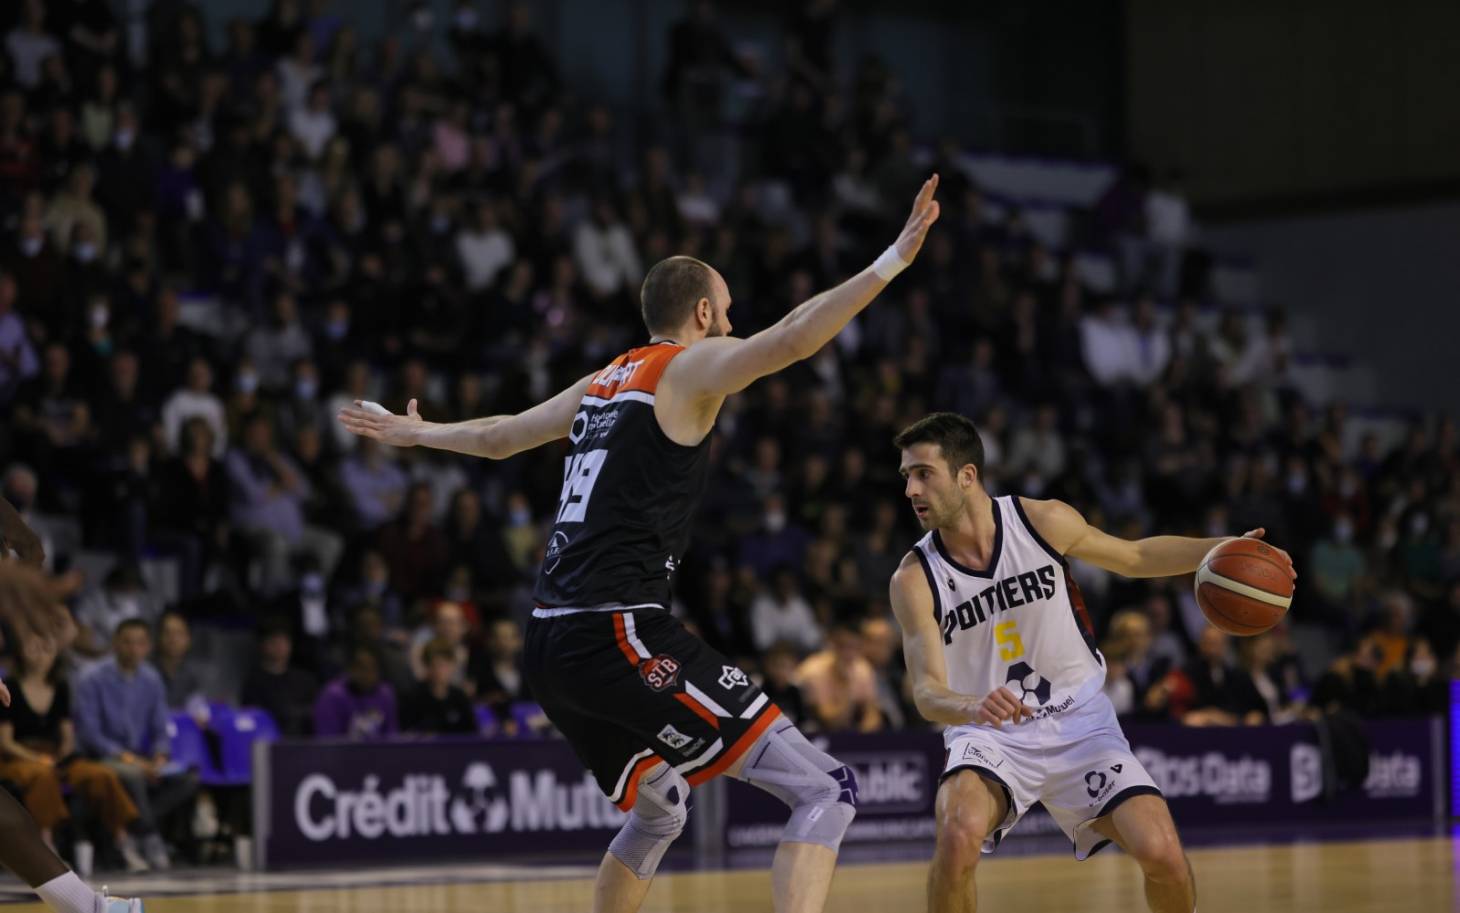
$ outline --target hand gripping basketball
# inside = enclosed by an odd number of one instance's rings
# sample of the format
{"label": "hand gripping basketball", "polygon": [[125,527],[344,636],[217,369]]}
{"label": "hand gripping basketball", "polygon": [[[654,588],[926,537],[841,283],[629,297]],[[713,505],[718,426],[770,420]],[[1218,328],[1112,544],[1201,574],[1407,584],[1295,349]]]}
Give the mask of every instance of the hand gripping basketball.
{"label": "hand gripping basketball", "polygon": [[1195,594],[1199,606],[1209,622],[1226,633],[1241,636],[1252,636],[1268,630],[1280,621],[1290,606],[1295,586],[1296,574],[1291,558],[1285,551],[1261,541],[1266,530],[1259,528],[1241,537],[1224,540],[1204,557],[1195,575]]}

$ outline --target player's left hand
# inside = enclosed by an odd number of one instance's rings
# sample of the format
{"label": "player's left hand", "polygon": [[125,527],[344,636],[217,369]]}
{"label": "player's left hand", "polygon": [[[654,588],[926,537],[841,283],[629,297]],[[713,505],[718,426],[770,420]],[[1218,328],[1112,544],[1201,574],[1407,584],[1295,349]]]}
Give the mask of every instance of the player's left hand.
{"label": "player's left hand", "polygon": [[410,399],[406,415],[380,414],[365,409],[362,401],[355,401],[354,405],[341,410],[338,417],[342,425],[353,433],[399,447],[409,447],[417,445],[417,434],[424,422],[419,414],[416,399]]}
{"label": "player's left hand", "polygon": [[894,245],[898,254],[904,262],[911,263],[917,255],[926,237],[928,231],[939,215],[940,207],[938,202],[934,197],[939,181],[939,176],[935,173],[921,187],[907,221]]}
{"label": "player's left hand", "polygon": [[[1296,580],[1297,574],[1291,556],[1284,550],[1270,543],[1265,543],[1283,558],[1287,566],[1291,579]],[[1243,534],[1242,538],[1250,538],[1259,540],[1263,540],[1265,535],[1265,528],[1258,527]]]}

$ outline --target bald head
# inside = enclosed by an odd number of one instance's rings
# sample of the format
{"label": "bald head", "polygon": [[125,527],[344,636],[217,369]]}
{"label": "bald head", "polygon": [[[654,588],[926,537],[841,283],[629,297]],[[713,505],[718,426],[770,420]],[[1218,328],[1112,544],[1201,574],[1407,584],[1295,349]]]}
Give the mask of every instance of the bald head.
{"label": "bald head", "polygon": [[683,328],[691,319],[702,301],[708,302],[712,314],[719,312],[727,302],[720,301],[724,282],[708,264],[690,256],[673,256],[656,263],[648,272],[641,288],[641,312],[647,329],[654,335],[671,335]]}

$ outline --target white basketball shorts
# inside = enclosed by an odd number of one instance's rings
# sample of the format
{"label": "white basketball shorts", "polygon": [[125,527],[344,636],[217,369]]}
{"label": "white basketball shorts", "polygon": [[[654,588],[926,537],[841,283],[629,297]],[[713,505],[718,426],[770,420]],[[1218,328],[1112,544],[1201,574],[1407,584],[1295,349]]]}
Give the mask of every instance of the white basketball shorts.
{"label": "white basketball shorts", "polygon": [[963,770],[971,770],[1003,787],[1008,801],[1008,814],[984,843],[983,852],[992,852],[1004,836],[1036,801],[1041,802],[1073,843],[1076,858],[1083,860],[1110,842],[1089,826],[1134,795],[1161,795],[1150,775],[1133,754],[1109,699],[1099,692],[1079,706],[1063,714],[996,729],[987,725],[950,726],[944,731],[946,757],[943,779]]}

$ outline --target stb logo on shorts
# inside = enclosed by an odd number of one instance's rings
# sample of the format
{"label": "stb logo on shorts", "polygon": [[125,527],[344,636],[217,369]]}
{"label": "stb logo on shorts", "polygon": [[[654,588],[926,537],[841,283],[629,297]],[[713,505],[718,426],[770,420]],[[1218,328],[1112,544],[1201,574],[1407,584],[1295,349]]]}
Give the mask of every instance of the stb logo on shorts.
{"label": "stb logo on shorts", "polygon": [[746,687],[750,684],[748,677],[741,669],[728,665],[722,665],[722,674],[718,681],[722,688],[729,690]]}
{"label": "stb logo on shorts", "polygon": [[666,725],[658,734],[657,738],[673,749],[678,750],[683,748],[692,741],[691,737],[680,732],[676,728],[671,725]]}
{"label": "stb logo on shorts", "polygon": [[660,654],[640,663],[639,672],[645,684],[656,692],[664,690],[676,684],[681,668],[680,663],[668,654]]}

